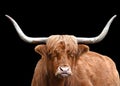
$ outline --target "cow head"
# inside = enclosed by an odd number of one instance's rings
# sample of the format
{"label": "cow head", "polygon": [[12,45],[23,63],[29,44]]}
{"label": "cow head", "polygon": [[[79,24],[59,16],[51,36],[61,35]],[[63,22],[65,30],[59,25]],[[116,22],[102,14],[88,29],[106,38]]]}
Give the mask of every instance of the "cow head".
{"label": "cow head", "polygon": [[67,77],[71,75],[72,75],[72,71],[73,71],[76,64],[77,59],[79,59],[80,55],[81,55],[86,52],[88,51],[88,47],[84,45],[78,45],[76,38],[76,37],[69,35],[53,35],[49,37],[47,41],[46,45],[38,45],[35,47],[35,51],[40,54],[41,54],[43,58],[47,60],[47,70],[54,75],[58,77]]}

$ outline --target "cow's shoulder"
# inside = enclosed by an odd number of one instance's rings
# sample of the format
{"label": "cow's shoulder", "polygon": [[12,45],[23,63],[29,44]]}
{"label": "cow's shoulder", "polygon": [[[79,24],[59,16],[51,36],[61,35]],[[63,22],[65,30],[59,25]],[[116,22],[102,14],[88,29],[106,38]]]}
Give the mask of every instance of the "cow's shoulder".
{"label": "cow's shoulder", "polygon": [[88,52],[79,57],[78,64],[77,62],[78,65],[76,66],[83,68],[84,70],[84,68],[92,70],[95,70],[95,72],[97,68],[97,71],[99,67],[100,68],[104,70],[111,70],[111,68],[116,69],[116,65],[114,61],[115,60],[113,60],[109,57],[106,55],[101,54],[96,52],[90,51],[88,51]]}
{"label": "cow's shoulder", "polygon": [[111,57],[110,57],[106,55],[101,54],[93,51],[88,51],[87,53],[83,54],[80,58],[80,60],[89,61],[93,61],[97,62],[95,61],[104,62],[108,62],[113,63],[114,62]]}

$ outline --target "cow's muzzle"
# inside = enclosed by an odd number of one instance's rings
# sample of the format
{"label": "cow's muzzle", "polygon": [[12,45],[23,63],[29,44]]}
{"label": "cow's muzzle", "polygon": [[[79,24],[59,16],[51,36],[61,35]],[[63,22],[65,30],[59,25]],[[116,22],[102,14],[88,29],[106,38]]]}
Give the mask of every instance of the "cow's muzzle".
{"label": "cow's muzzle", "polygon": [[71,76],[72,74],[71,68],[68,66],[59,66],[57,69],[56,74],[54,74],[58,77],[64,78],[65,77]]}

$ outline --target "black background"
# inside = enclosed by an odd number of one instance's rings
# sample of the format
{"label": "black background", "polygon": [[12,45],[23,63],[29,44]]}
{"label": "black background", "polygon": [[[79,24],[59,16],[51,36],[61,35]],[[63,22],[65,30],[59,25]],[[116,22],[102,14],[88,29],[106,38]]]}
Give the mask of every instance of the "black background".
{"label": "black background", "polygon": [[119,43],[120,31],[119,32],[120,24],[120,10],[117,4],[116,3],[112,3],[112,4],[102,2],[102,5],[99,1],[95,3],[94,1],[92,4],[88,2],[81,3],[79,2],[43,2],[35,2],[35,3],[28,1],[30,2],[24,2],[20,3],[18,0],[18,2],[14,2],[14,4],[8,3],[4,5],[0,8],[0,30],[1,48],[0,46],[1,52],[1,69],[2,73],[1,74],[1,79],[6,82],[3,82],[4,86],[8,84],[11,86],[30,86],[33,74],[34,69],[37,62],[40,58],[40,57],[41,56],[34,52],[34,47],[38,44],[32,44],[26,43],[22,40],[19,37],[12,24],[5,16],[6,13],[16,20],[25,34],[31,37],[47,37],[54,34],[69,34],[74,35],[78,37],[92,37],[96,36],[101,32],[108,21],[112,16],[116,14],[117,16],[114,20],[110,27],[110,29],[107,35],[101,42],[95,44],[91,44],[87,45],[90,46],[90,50],[103,54],[108,56],[115,61],[118,70],[120,73],[120,58],[119,47],[120,47]]}

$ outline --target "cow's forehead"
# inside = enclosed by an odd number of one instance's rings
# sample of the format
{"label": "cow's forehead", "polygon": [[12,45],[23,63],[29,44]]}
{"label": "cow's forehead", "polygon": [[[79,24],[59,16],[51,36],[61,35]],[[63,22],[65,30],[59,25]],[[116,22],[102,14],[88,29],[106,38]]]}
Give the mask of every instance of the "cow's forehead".
{"label": "cow's forehead", "polygon": [[47,43],[48,47],[50,43],[50,45],[53,44],[58,44],[62,42],[64,42],[66,44],[71,44],[72,43],[77,44],[77,41],[75,36],[71,35],[53,35],[49,37],[48,38],[46,45]]}
{"label": "cow's forehead", "polygon": [[68,49],[72,50],[70,49],[76,50],[77,48],[77,44],[78,46],[77,42],[76,37],[72,35],[53,35],[49,37],[47,43],[46,44],[49,50],[50,49],[55,49],[65,47],[65,49],[70,50]]}

